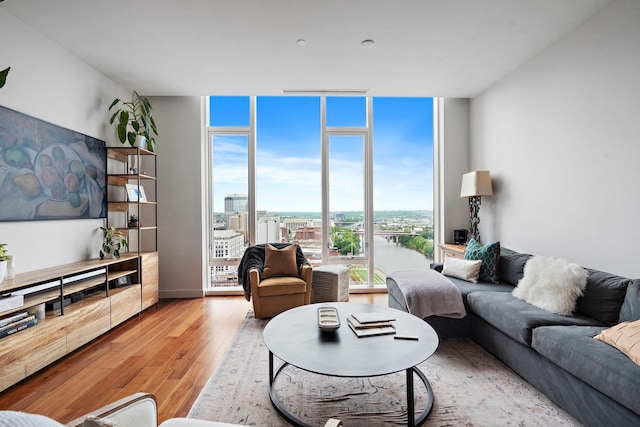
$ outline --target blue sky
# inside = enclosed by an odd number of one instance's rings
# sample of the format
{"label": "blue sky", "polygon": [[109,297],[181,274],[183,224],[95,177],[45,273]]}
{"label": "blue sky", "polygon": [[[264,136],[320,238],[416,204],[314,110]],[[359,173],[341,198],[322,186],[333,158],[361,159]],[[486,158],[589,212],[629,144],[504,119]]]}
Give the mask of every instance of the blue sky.
{"label": "blue sky", "polygon": [[[273,212],[289,212],[294,211],[317,212],[321,211],[321,166],[320,99],[316,97],[257,97],[257,209]],[[432,100],[428,98],[373,98],[374,210],[433,209],[433,123]],[[342,137],[330,141],[330,211],[363,210],[362,144],[360,138]],[[214,141],[214,210],[220,213],[225,195],[233,193],[247,194],[246,138],[221,136]],[[327,126],[366,126],[365,98],[334,97],[327,99]],[[211,125],[249,125],[248,97],[216,97],[211,100]]]}

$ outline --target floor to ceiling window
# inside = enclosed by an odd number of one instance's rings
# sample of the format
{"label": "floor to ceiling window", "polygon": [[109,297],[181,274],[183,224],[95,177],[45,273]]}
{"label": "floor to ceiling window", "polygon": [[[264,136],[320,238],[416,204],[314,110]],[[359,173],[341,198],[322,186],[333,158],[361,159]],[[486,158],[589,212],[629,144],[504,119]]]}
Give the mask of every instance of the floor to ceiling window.
{"label": "floor to ceiling window", "polygon": [[[373,182],[374,228],[374,271],[389,273],[395,270],[412,269],[428,269],[433,259],[433,204],[434,200],[433,179],[433,103],[431,98],[373,98]],[[385,281],[386,277],[382,274],[375,278],[377,284]]]}
{"label": "floor to ceiling window", "polygon": [[209,233],[210,290],[237,290],[237,267],[245,248],[252,244],[270,242],[289,242],[299,244],[312,265],[339,264],[350,266],[351,289],[368,289],[385,287],[386,274],[399,269],[428,267],[433,251],[433,108],[431,98],[301,97],[212,97],[209,103]]}

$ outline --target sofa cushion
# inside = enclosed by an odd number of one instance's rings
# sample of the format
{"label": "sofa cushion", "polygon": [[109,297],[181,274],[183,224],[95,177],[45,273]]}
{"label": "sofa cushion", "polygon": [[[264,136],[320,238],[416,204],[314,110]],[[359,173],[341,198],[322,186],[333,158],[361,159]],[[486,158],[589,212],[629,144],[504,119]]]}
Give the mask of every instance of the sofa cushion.
{"label": "sofa cushion", "polygon": [[640,279],[635,279],[627,288],[624,301],[620,310],[619,322],[640,320]]}
{"label": "sofa cushion", "polygon": [[492,291],[499,292],[504,292],[509,293],[513,290],[513,286],[509,285],[499,284],[494,284],[485,282],[471,283],[458,278],[449,277],[452,283],[457,286],[461,293],[466,308],[468,309],[467,302],[466,302],[468,295],[474,292]]}
{"label": "sofa cushion", "polygon": [[502,292],[488,291],[486,292],[472,292],[467,297],[468,306],[471,311],[501,331],[522,344],[530,346],[533,329],[540,326],[563,325],[604,326],[593,319],[583,316],[565,316],[549,312],[530,304],[515,297],[510,293]]}
{"label": "sofa cushion", "polygon": [[532,347],[540,354],[558,366],[636,413],[640,413],[640,400],[634,390],[640,390],[640,368],[621,352],[607,344],[592,338],[606,327],[559,326],[537,327],[533,333]]}
{"label": "sofa cushion", "polygon": [[500,283],[504,283],[516,286],[519,281],[524,275],[524,268],[526,263],[532,255],[520,253],[504,247],[500,247],[499,276]]}
{"label": "sofa cushion", "polygon": [[500,242],[494,242],[484,246],[480,245],[477,241],[472,238],[468,244],[464,254],[464,259],[471,260],[481,260],[482,262],[479,278],[482,281],[493,283],[498,283],[498,266],[500,254]]}
{"label": "sofa cushion", "polygon": [[527,261],[524,271],[524,276],[512,293],[516,297],[528,302],[535,306],[551,312],[568,316],[574,312],[577,298],[581,295],[586,284],[587,272],[577,264],[558,258],[534,256]]}
{"label": "sofa cushion", "polygon": [[625,298],[627,287],[633,280],[601,271],[587,268],[588,275],[587,282],[583,295],[578,300],[576,306],[576,313],[591,317],[607,325],[615,325],[618,321],[621,307]]}

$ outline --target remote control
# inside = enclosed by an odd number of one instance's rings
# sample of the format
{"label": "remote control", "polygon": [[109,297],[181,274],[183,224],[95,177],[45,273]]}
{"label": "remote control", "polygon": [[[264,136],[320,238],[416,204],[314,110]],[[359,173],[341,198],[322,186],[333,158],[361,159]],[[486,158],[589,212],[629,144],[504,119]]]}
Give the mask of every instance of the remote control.
{"label": "remote control", "polygon": [[394,335],[395,340],[396,339],[409,340],[419,340],[419,338],[418,336],[402,335]]}

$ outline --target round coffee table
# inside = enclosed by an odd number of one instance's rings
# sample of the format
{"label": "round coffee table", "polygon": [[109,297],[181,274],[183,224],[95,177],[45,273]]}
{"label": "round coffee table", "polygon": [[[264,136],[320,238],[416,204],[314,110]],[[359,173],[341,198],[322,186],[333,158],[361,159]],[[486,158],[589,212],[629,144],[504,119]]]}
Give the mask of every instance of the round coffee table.
{"label": "round coffee table", "polygon": [[[431,387],[426,377],[416,366],[430,357],[438,347],[438,337],[434,329],[421,319],[406,312],[374,305],[337,302],[306,305],[288,310],[271,319],[264,329],[263,336],[265,344],[269,350],[269,393],[272,404],[279,413],[296,426],[307,426],[304,422],[298,419],[280,404],[273,387],[274,381],[283,368],[290,364],[306,371],[318,374],[340,377],[370,377],[390,374],[406,370],[408,426],[420,425],[425,421],[433,405],[433,395]],[[388,315],[396,319],[393,323],[397,335],[408,335],[417,336],[418,340],[395,339],[393,334],[358,338],[347,323],[347,318],[352,314],[365,313],[369,312],[380,313]],[[335,307],[339,312],[341,327],[333,332],[323,332],[317,325],[317,311],[319,307]],[[416,419],[414,411],[414,373],[424,383],[429,395],[428,402],[424,410]],[[284,362],[274,373],[274,355]]]}

